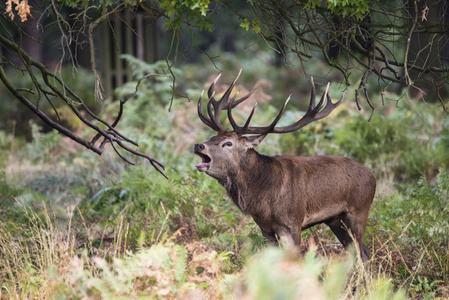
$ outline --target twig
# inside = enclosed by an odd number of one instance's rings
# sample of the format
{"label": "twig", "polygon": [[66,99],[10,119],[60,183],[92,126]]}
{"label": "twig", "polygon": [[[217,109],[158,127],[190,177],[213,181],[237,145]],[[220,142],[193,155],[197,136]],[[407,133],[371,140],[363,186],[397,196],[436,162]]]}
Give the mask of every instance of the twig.
{"label": "twig", "polygon": [[418,9],[417,2],[416,0],[412,3],[414,3],[415,16],[412,25],[406,38],[406,45],[404,57],[404,64],[403,62],[404,70],[404,77],[406,81],[407,86],[412,86],[413,82],[410,77],[408,70],[408,57],[410,46],[411,38],[418,20]]}
{"label": "twig", "polygon": [[35,114],[47,124],[51,127],[70,138],[76,142],[82,145],[96,153],[100,155],[102,154],[102,151],[94,146],[89,142],[79,137],[72,132],[66,128],[50,119],[46,114],[41,111],[32,103],[13,87],[12,83],[9,81],[3,67],[0,66],[0,78],[5,85],[12,94],[21,102],[26,106]]}
{"label": "twig", "polygon": [[95,47],[93,35],[93,31],[99,24],[105,20],[111,15],[118,11],[122,8],[124,4],[120,4],[112,10],[108,12],[106,6],[107,5],[103,5],[103,11],[101,16],[89,25],[88,35],[90,47],[90,52],[91,58],[90,60],[91,64],[91,68],[95,75],[95,97],[98,102],[102,102],[104,99],[104,90],[101,81],[101,79],[97,71],[95,55]]}
{"label": "twig", "polygon": [[359,98],[358,94],[359,90],[363,90],[364,92],[364,94],[368,104],[372,110],[371,113],[371,114],[368,120],[368,125],[370,125],[370,123],[374,114],[375,110],[374,106],[371,103],[368,92],[366,86],[366,84],[370,74],[370,72],[369,70],[365,72],[361,80],[359,87],[355,92],[355,99],[357,106],[358,110],[362,110],[361,109],[359,102]]}
{"label": "twig", "polygon": [[[50,103],[48,96],[55,96],[64,101],[72,110],[79,119],[90,128],[96,131],[99,136],[103,136],[106,140],[110,142],[115,152],[128,163],[133,164],[130,160],[126,159],[117,149],[115,143],[128,152],[134,155],[146,158],[156,170],[166,178],[168,177],[163,173],[164,166],[155,159],[124,144],[126,141],[138,147],[137,143],[124,136],[114,128],[120,120],[123,112],[123,104],[134,95],[129,95],[121,104],[117,118],[112,125],[104,121],[90,111],[81,99],[68,87],[64,83],[61,78],[52,73],[42,64],[34,60],[17,44],[1,35],[0,36],[0,44],[6,48],[17,53],[30,77],[32,78],[36,91],[30,89],[16,88],[9,80],[3,68],[3,64],[0,64],[0,79],[17,100],[21,102],[48,125],[78,143],[84,146],[97,154],[101,155],[103,151],[104,142],[97,148],[94,143],[85,140],[57,122],[54,121],[23,95],[22,92],[26,92],[33,95],[37,92],[38,100],[41,95],[44,95]],[[77,106],[82,108],[91,116],[106,126],[109,130],[104,130],[84,117],[79,110]],[[47,91],[38,81],[32,67],[36,68],[40,72],[45,84],[51,91]],[[57,87],[54,83],[60,84],[62,88]],[[140,83],[140,80],[136,87],[135,94]],[[149,73],[145,78],[154,75]],[[50,77],[56,80],[51,82]],[[74,97],[75,101],[68,96]]]}

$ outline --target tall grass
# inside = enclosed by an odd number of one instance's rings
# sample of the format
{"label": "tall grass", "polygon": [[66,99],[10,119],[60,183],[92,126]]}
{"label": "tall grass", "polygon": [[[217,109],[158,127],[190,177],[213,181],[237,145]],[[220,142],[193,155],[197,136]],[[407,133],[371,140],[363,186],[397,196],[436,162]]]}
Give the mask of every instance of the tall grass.
{"label": "tall grass", "polygon": [[[332,116],[302,130],[288,135],[268,137],[259,151],[271,155],[286,153],[301,155],[330,154],[348,156],[364,164],[375,173],[379,188],[372,208],[364,242],[372,253],[369,269],[359,263],[351,252],[345,252],[332,233],[323,225],[303,232],[302,256],[298,256],[287,250],[270,248],[252,220],[240,213],[227,197],[224,190],[214,179],[195,171],[194,165],[198,158],[191,153],[192,145],[213,135],[197,120],[195,103],[176,100],[168,113],[171,80],[159,76],[155,85],[144,83],[136,97],[128,101],[121,129],[139,142],[141,151],[152,154],[167,165],[168,181],[157,174],[143,160],[137,159],[135,167],[130,167],[109,153],[98,157],[70,144],[55,133],[43,133],[33,124],[33,141],[27,144],[8,133],[0,132],[0,192],[0,299],[98,299],[130,299],[149,298],[166,299],[405,299],[435,299],[449,297],[448,208],[449,122],[436,110],[423,111],[429,126],[420,117],[404,108],[378,110],[370,126],[350,105],[340,107]],[[199,95],[202,85],[195,81],[199,75],[188,68],[177,77],[184,76],[195,89],[187,91],[193,99]],[[257,122],[273,119],[278,110],[266,103],[259,108]],[[161,65],[151,66],[136,63],[135,77],[144,76],[146,70],[156,71]],[[293,107],[281,122],[289,123],[301,116]],[[135,90],[131,83],[117,94]],[[108,103],[105,110],[112,109],[113,103]]]}
{"label": "tall grass", "polygon": [[[126,241],[130,233],[123,229],[127,227],[122,218],[113,232],[114,239],[100,251],[92,253],[84,246],[80,247],[73,221],[73,210],[69,210],[69,224],[60,227],[43,207],[43,219],[22,206],[30,224],[24,231],[11,223],[0,223],[1,261],[0,273],[2,278],[1,299],[37,299],[72,298],[90,299],[98,297],[105,299],[175,298],[180,299],[299,299],[406,299],[404,290],[395,291],[393,283],[383,271],[368,271],[361,262],[353,259],[353,255],[349,254],[342,258],[335,256],[328,260],[318,256],[313,246],[305,254],[303,259],[299,259],[296,251],[292,252],[281,248],[267,248],[249,259],[247,264],[240,273],[228,274],[224,271],[233,253],[228,251],[219,253],[200,242],[190,241],[181,245],[174,242],[177,233],[170,237],[159,233],[157,242],[150,246],[134,251],[127,248]],[[93,243],[87,236],[87,243]]]}
{"label": "tall grass", "polygon": [[[233,232],[239,247],[224,251],[203,239],[179,239],[183,234],[183,228],[173,233],[164,225],[157,231],[148,230],[146,234],[152,238],[141,237],[138,247],[129,242],[133,239],[130,224],[122,213],[112,226],[101,227],[98,223],[90,222],[72,209],[67,211],[67,222],[61,224],[43,203],[38,213],[19,205],[27,222],[21,223],[12,221],[0,222],[0,275],[2,279],[1,296],[6,299],[40,298],[45,299],[58,297],[81,298],[101,297],[106,299],[147,297],[227,299],[271,299],[275,298],[290,299],[406,299],[405,291],[412,295],[430,299],[447,295],[443,280],[436,279],[437,276],[447,276],[447,256],[437,252],[433,245],[405,232],[406,226],[398,237],[392,233],[373,233],[374,229],[388,231],[371,223],[368,238],[373,253],[369,268],[365,268],[351,253],[341,256],[334,253],[320,254],[327,249],[314,246],[315,235],[304,242],[310,247],[301,259],[296,253],[277,248],[256,248],[256,252],[246,251],[248,240],[239,241],[239,233]],[[403,245],[404,241],[420,246],[416,260],[410,260],[416,252]],[[446,188],[439,190],[438,195],[444,196],[447,192]],[[434,270],[434,277],[424,273],[429,269]],[[239,268],[236,258],[246,262]],[[172,216],[166,211],[165,222]],[[318,233],[318,238],[325,237],[325,233]]]}
{"label": "tall grass", "polygon": [[111,234],[115,237],[103,246],[101,251],[91,252],[93,240],[87,236],[87,242],[90,246],[80,246],[73,217],[73,210],[68,210],[69,223],[64,226],[59,226],[43,206],[43,218],[21,206],[29,222],[27,228],[18,228],[17,224],[0,222],[0,240],[1,260],[0,274],[2,281],[0,298],[7,299],[101,298],[106,299],[174,298],[193,299],[336,299],[353,297],[371,299],[405,299],[404,290],[394,291],[391,280],[386,279],[386,274],[366,273],[366,268],[349,254],[344,258],[333,257],[329,260],[319,257],[313,247],[305,254],[304,259],[298,259],[297,252],[269,247],[250,258],[247,264],[240,273],[228,274],[224,271],[233,253],[228,251],[220,253],[200,242],[190,241],[181,245],[174,242],[179,231],[170,237],[159,232],[157,241],[151,246],[133,250],[129,249],[126,241],[130,235],[122,218]]}
{"label": "tall grass", "polygon": [[[27,223],[16,223],[12,221],[0,221],[0,278],[2,278],[2,284],[0,292],[1,298],[8,299],[16,299],[49,298],[56,290],[55,278],[68,267],[68,263],[76,253],[75,244],[75,235],[70,222],[66,231],[62,231],[51,219],[45,207],[43,203],[43,215],[39,216],[31,210],[19,205]],[[72,210],[67,212],[71,214]]]}

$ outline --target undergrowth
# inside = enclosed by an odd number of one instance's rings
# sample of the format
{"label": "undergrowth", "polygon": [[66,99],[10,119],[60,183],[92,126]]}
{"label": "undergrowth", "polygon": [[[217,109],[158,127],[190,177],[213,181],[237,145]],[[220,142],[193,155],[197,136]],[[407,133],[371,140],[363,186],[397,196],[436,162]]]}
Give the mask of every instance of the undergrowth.
{"label": "undergrowth", "polygon": [[[443,299],[449,297],[449,239],[449,169],[449,123],[438,110],[421,107],[426,121],[405,107],[378,109],[370,126],[355,109],[343,104],[330,116],[297,132],[267,138],[258,150],[262,153],[272,155],[287,153],[301,155],[331,154],[348,156],[366,165],[376,176],[379,187],[371,212],[364,242],[372,253],[369,271],[360,265],[350,253],[346,253],[324,225],[303,232],[302,258],[283,249],[270,248],[252,220],[242,214],[227,197],[223,188],[213,179],[196,171],[194,165],[200,159],[192,154],[193,143],[205,141],[211,134],[196,117],[196,103],[182,100],[169,101],[171,81],[165,77],[152,78],[153,84],[143,84],[135,97],[129,100],[119,130],[138,141],[142,152],[151,154],[167,164],[168,181],[157,174],[144,160],[135,159],[136,166],[130,167],[106,151],[102,158],[89,153],[53,132],[43,133],[37,124],[31,124],[32,142],[26,142],[10,132],[0,131],[0,247],[0,299],[84,298],[229,299]],[[263,120],[272,120],[278,110],[267,103],[257,107],[255,123],[264,124]],[[162,65],[140,64],[128,57],[135,66],[135,77],[140,80],[150,70],[155,73]],[[282,122],[287,124],[303,114],[289,107]],[[184,73],[177,69],[177,76],[191,82],[199,75],[187,68]],[[195,81],[188,92],[190,97],[197,99],[203,86]],[[116,92],[119,97],[134,91],[135,82]],[[116,102],[105,102],[105,112],[114,111]]]}

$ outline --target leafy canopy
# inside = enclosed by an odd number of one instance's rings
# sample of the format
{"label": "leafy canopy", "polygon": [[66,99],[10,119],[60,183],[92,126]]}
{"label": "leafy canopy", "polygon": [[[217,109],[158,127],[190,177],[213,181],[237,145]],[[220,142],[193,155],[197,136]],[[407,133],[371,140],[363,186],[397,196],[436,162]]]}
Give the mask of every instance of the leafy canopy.
{"label": "leafy canopy", "polygon": [[[159,7],[165,11],[168,18],[168,27],[172,29],[179,29],[186,20],[190,20],[195,21],[200,28],[212,31],[214,26],[209,17],[214,11],[209,0],[164,0],[159,2]],[[298,0],[295,4],[305,9],[319,10],[323,8],[328,9],[333,14],[340,15],[344,17],[354,17],[360,20],[365,17],[369,10],[371,1],[367,0],[330,0],[323,4],[321,0]],[[240,26],[247,30],[250,28],[258,34],[261,28],[257,25],[258,19],[251,21],[243,17],[243,21]],[[232,7],[229,1],[221,1],[219,0],[214,2],[217,6],[222,5],[232,9]],[[253,6],[255,0],[247,0],[247,3]]]}
{"label": "leafy canopy", "polygon": [[[354,17],[360,20],[364,18],[368,12],[370,7],[370,1],[366,0],[326,0],[327,8],[330,10],[332,14],[341,15],[344,17]],[[317,0],[309,0],[304,6],[304,8],[310,8],[314,10],[319,9],[323,1]]]}
{"label": "leafy canopy", "polygon": [[208,17],[210,0],[202,0],[198,1],[190,0],[164,0],[159,2],[159,8],[165,11],[167,19],[167,28],[174,30],[179,30],[186,20],[191,20],[195,22],[202,30],[212,31],[214,27],[212,21]]}

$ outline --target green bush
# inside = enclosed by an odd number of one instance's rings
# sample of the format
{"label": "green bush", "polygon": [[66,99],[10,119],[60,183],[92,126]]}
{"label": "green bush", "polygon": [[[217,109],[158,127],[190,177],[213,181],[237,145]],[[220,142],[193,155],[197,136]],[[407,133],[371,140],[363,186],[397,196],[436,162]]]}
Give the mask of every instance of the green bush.
{"label": "green bush", "polygon": [[352,158],[357,161],[367,164],[378,178],[385,177],[392,171],[396,181],[403,182],[411,180],[418,180],[421,176],[434,177],[439,165],[449,165],[449,154],[443,149],[447,140],[447,130],[445,129],[438,133],[435,129],[438,121],[431,114],[438,114],[435,109],[429,110],[422,106],[425,116],[421,117],[415,113],[403,108],[397,108],[391,113],[378,112],[373,119],[371,124],[367,124],[365,117],[359,114],[353,114],[350,110],[343,125],[339,127],[331,125],[329,126],[337,129],[330,131],[326,134],[329,141],[328,145],[322,146],[330,152]]}
{"label": "green bush", "polygon": [[[393,248],[401,247],[401,258],[395,267],[399,281],[407,283],[413,292],[419,295],[433,298],[445,292],[440,290],[439,284],[449,281],[449,268],[447,262],[449,258],[447,247],[449,240],[447,233],[449,229],[449,175],[447,169],[443,165],[440,169],[435,185],[431,185],[422,177],[415,186],[376,202],[373,206],[371,215],[375,223],[382,224],[381,240],[385,243],[390,243]],[[431,275],[427,270],[432,270]]]}
{"label": "green bush", "polygon": [[415,187],[407,190],[405,194],[396,194],[385,200],[385,207],[382,209],[388,210],[388,215],[379,214],[381,218],[385,218],[382,223],[389,224],[395,228],[406,228],[406,233],[413,237],[415,241],[424,242],[432,240],[436,242],[444,244],[449,242],[447,234],[449,230],[449,177],[446,167],[441,167],[436,182],[435,186],[431,185],[423,178],[420,179]]}

